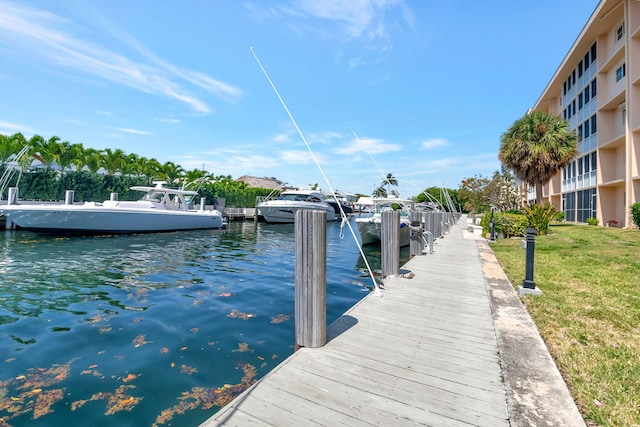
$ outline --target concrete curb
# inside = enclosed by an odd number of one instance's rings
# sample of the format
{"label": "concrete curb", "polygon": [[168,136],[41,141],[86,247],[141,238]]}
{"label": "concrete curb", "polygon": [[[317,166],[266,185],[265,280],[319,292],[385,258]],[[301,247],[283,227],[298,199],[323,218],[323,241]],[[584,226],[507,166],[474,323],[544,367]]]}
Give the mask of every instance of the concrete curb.
{"label": "concrete curb", "polygon": [[507,403],[511,425],[519,427],[542,426],[582,426],[586,425],[569,390],[539,333],[538,329],[521,302],[513,286],[507,277],[486,240],[477,240],[478,250],[492,310],[507,397]]}

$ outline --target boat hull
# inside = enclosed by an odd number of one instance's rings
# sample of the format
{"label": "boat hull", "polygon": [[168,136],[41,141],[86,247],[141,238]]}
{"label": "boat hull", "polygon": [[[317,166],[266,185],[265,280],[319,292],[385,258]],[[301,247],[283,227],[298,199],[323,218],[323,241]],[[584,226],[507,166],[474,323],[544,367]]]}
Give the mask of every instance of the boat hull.
{"label": "boat hull", "polygon": [[97,205],[92,206],[82,205],[65,205],[61,206],[39,205],[11,205],[3,208],[6,218],[22,229],[49,234],[55,233],[82,234],[90,234],[101,233],[118,234],[148,232],[158,232],[182,230],[222,228],[223,224],[222,215],[217,211],[174,211],[146,209],[109,208]]}
{"label": "boat hull", "polygon": [[[362,245],[381,245],[381,223],[378,221],[374,221],[367,218],[356,218],[356,222],[360,235]],[[406,246],[410,244],[410,229],[409,224],[401,221],[398,233],[398,238],[400,247]]]}
{"label": "boat hull", "polygon": [[336,220],[336,215],[334,209],[330,205],[326,204],[310,203],[306,204],[290,203],[283,203],[283,201],[268,201],[257,206],[261,214],[268,223],[291,223],[295,222],[295,213],[299,210],[312,210],[325,211],[327,214],[327,221],[332,221]]}

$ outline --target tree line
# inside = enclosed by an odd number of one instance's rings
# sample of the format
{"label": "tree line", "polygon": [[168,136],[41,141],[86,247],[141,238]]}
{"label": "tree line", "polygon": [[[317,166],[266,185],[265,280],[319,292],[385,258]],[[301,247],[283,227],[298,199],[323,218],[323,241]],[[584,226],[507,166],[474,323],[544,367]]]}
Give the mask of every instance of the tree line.
{"label": "tree line", "polygon": [[[243,207],[254,206],[257,196],[265,196],[271,191],[267,189],[249,188],[246,183],[233,180],[230,175],[214,175],[202,169],[185,170],[181,165],[171,162],[161,163],[154,158],[150,159],[133,153],[129,154],[120,149],[103,149],[85,148],[82,144],[63,141],[57,136],[46,139],[36,134],[27,140],[20,132],[9,136],[0,134],[0,173],[4,174],[7,168],[18,168],[20,173],[14,173],[7,186],[19,186],[21,198],[31,200],[63,200],[65,190],[74,190],[76,201],[96,201],[109,199],[110,192],[118,193],[121,200],[134,200],[140,197],[140,192],[130,191],[131,186],[140,185],[144,186],[153,185],[153,181],[164,181],[170,186],[180,186],[190,185],[190,190],[197,190],[201,196],[206,198],[206,204],[214,204],[218,198],[224,198],[226,207]],[[26,146],[30,148],[16,165],[16,155]],[[6,198],[6,189],[1,197]]]}

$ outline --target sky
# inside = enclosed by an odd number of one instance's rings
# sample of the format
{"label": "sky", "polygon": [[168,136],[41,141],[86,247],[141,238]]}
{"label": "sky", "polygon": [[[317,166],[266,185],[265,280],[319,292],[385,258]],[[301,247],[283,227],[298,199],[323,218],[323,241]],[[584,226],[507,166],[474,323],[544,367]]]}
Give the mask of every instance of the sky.
{"label": "sky", "polygon": [[215,175],[273,177],[296,187],[318,184],[322,189],[370,195],[389,172],[398,180],[398,191],[402,197],[412,197],[429,187],[458,188],[465,177],[490,176],[501,167],[498,156],[501,135],[533,106],[597,6],[599,0],[443,0],[184,0],[34,0],[0,1],[0,134],[38,135],[98,149],[120,149],[127,153],[181,165],[185,170],[204,169]]}

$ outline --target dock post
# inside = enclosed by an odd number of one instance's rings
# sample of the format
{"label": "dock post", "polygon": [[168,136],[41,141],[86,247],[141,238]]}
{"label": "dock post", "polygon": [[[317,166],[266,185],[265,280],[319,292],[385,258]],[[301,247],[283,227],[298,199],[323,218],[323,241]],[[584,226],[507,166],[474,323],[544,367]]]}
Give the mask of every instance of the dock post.
{"label": "dock post", "polygon": [[111,192],[110,195],[110,201],[118,201],[118,193],[116,192]]}
{"label": "dock post", "polygon": [[200,211],[204,211],[205,209],[205,205],[206,199],[205,197],[201,197],[200,200]]}
{"label": "dock post", "polygon": [[7,204],[10,205],[18,204],[18,191],[19,193],[18,187],[10,187],[8,190],[8,199]]}
{"label": "dock post", "polygon": [[327,220],[325,211],[311,210],[298,210],[295,215],[294,229],[295,233],[295,312],[296,350],[300,347],[308,347],[315,348],[323,346],[326,342],[326,232]]}
{"label": "dock post", "polygon": [[399,240],[400,218],[400,213],[390,210],[381,212],[381,262],[382,278],[399,275],[399,255],[400,249]]}
{"label": "dock post", "polygon": [[422,255],[424,246],[424,242],[423,237],[424,229],[422,225],[422,210],[418,209],[419,210],[411,210],[410,213],[411,226],[410,227],[410,259],[417,255]]}
{"label": "dock post", "polygon": [[64,204],[66,205],[70,205],[74,203],[74,190],[66,190],[65,195],[65,200]]}

